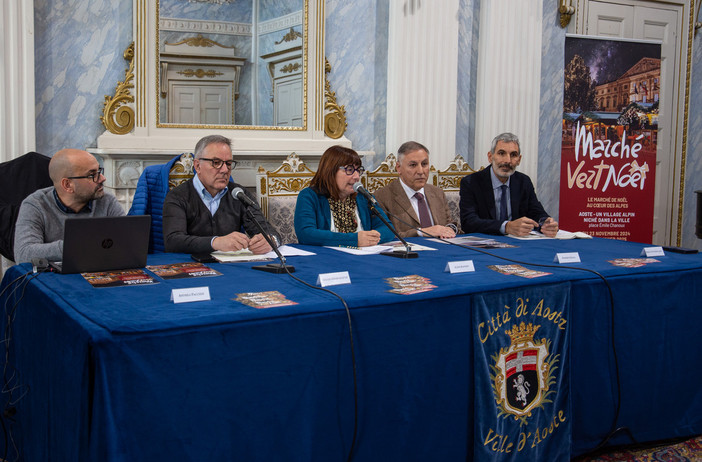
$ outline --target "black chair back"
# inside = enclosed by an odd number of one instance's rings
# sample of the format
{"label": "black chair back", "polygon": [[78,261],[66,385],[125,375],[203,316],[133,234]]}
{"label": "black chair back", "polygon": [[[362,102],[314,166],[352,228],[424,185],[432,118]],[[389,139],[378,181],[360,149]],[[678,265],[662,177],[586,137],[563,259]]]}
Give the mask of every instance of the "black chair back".
{"label": "black chair back", "polygon": [[50,158],[44,155],[34,152],[30,152],[20,157],[0,164],[0,254],[10,260],[14,260],[14,234],[17,217],[21,203],[29,195],[38,189],[50,186],[53,184],[49,176],[48,169]]}

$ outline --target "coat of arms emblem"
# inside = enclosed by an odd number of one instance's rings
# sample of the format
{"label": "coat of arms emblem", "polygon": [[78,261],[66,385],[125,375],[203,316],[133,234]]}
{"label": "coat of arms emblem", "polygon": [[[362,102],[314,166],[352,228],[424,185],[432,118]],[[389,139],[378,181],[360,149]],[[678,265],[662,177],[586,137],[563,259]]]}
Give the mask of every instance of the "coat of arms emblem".
{"label": "coat of arms emblem", "polygon": [[511,343],[507,348],[502,348],[493,357],[495,363],[492,367],[493,390],[497,404],[500,410],[499,414],[504,416],[511,415],[524,424],[533,410],[550,401],[546,398],[556,390],[548,390],[555,382],[554,372],[555,364],[558,360],[557,356],[549,358],[549,346],[552,342],[547,339],[534,340],[534,335],[541,326],[522,323],[504,331],[510,337]]}

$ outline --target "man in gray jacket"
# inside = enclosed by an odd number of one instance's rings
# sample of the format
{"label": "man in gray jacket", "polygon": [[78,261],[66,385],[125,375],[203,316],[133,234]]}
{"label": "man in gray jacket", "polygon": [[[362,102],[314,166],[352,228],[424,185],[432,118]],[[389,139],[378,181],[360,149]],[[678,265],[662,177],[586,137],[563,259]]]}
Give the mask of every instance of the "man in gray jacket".
{"label": "man in gray jacket", "polygon": [[49,164],[49,174],[54,186],[37,190],[26,198],[21,204],[16,225],[14,247],[15,263],[29,262],[33,258],[45,258],[51,261],[62,260],[63,251],[64,224],[66,219],[78,217],[119,216],[126,214],[115,197],[104,193],[103,184],[106,179],[96,158],[86,151],[75,149],[63,149],[54,154]]}

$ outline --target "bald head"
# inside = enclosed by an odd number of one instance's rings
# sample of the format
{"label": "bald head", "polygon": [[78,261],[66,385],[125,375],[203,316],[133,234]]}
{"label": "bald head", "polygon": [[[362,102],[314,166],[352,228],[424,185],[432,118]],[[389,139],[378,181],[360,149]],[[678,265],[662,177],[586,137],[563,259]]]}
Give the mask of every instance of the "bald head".
{"label": "bald head", "polygon": [[51,159],[49,165],[49,174],[55,186],[61,182],[62,178],[81,175],[93,168],[97,168],[98,164],[97,159],[91,154],[86,151],[75,149],[64,149],[55,153]]}

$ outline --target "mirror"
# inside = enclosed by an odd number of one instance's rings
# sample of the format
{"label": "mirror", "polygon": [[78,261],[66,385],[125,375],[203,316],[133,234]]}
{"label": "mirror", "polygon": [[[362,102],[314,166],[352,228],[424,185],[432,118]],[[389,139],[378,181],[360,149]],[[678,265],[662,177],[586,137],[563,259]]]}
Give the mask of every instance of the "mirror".
{"label": "mirror", "polygon": [[156,39],[158,46],[157,93],[157,127],[202,128],[206,126],[240,128],[266,128],[305,129],[306,117],[305,91],[307,83],[305,41],[307,0],[158,0]]}
{"label": "mirror", "polygon": [[[190,152],[201,137],[208,134],[219,133],[234,139],[239,175],[249,174],[247,186],[253,185],[258,167],[278,166],[292,151],[309,161],[318,158],[329,146],[337,144],[350,147],[351,143],[344,135],[347,126],[344,106],[338,104],[325,75],[331,68],[325,65],[324,50],[325,0],[134,0],[135,41],[124,54],[127,64],[124,80],[117,82],[114,96],[106,96],[101,121],[107,130],[98,137],[95,153],[106,159],[106,174],[114,175],[124,164],[138,170],[149,164],[168,162],[176,153]],[[161,78],[161,72],[172,72],[178,55],[185,55],[184,60],[194,58],[227,64],[232,95],[227,107],[231,109],[234,125],[216,125],[212,123],[189,123],[168,121],[168,101],[160,95],[171,91]],[[177,77],[192,74],[192,81],[208,82],[211,76],[224,71],[204,66],[187,65]],[[261,19],[255,24],[226,16],[238,6],[250,9],[249,17]],[[181,53],[188,40],[201,41],[200,52]],[[248,37],[252,49],[246,51],[231,38]],[[238,112],[247,107],[252,117],[246,126]],[[216,15],[207,19],[170,19],[163,14],[195,18],[205,18],[217,11]],[[290,105],[280,107],[283,95],[290,97]],[[119,179],[114,179],[114,188],[122,187]],[[161,60],[161,53],[175,55]],[[298,82],[302,88],[290,85],[290,81]],[[280,85],[274,88],[274,78]]]}

